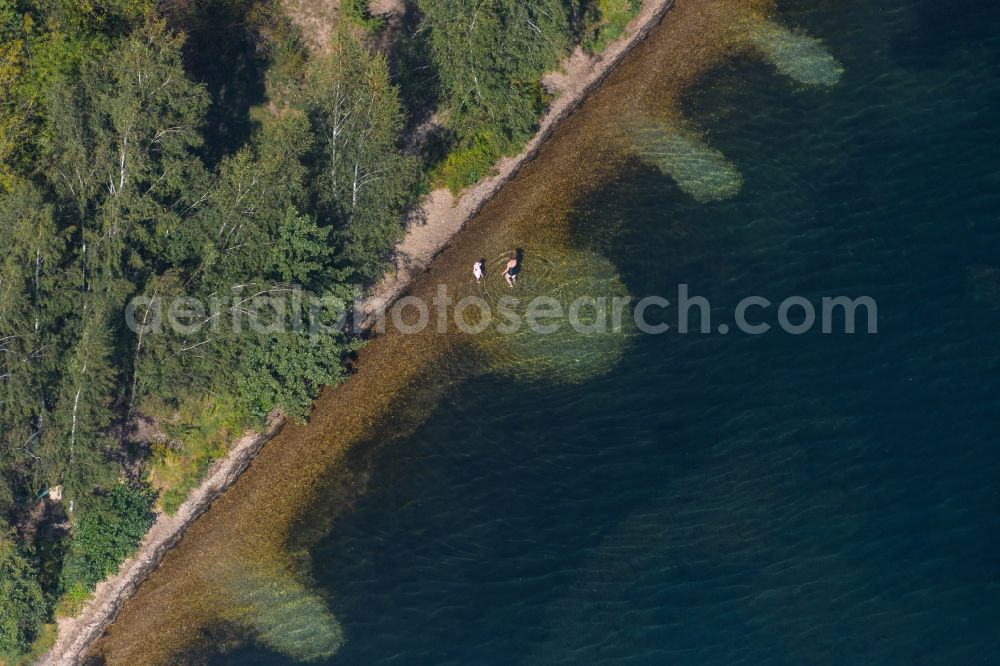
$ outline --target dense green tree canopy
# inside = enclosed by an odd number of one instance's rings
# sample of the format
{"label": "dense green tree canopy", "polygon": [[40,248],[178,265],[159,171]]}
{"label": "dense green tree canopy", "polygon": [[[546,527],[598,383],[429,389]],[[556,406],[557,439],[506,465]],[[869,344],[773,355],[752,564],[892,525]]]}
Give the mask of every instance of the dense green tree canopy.
{"label": "dense green tree canopy", "polygon": [[324,214],[339,221],[333,237],[340,250],[340,262],[343,267],[354,267],[357,279],[370,280],[380,274],[389,251],[401,235],[399,212],[412,196],[417,174],[417,160],[395,149],[405,121],[396,86],[391,85],[388,64],[384,56],[372,56],[344,29],[334,33],[328,55],[313,62],[303,89],[305,106],[313,123],[318,142],[314,176],[318,183],[318,206]]}
{"label": "dense green tree canopy", "polygon": [[26,559],[19,553],[13,538],[4,531],[0,531],[0,598],[3,602],[0,606],[0,658],[16,656],[21,653],[27,651],[47,613],[46,606],[34,571]]}
{"label": "dense green tree canopy", "polygon": [[441,78],[443,91],[449,102],[450,123],[462,136],[471,136],[484,131],[502,133],[507,141],[522,141],[533,132],[535,124],[543,109],[540,80],[543,73],[555,66],[570,44],[569,16],[560,0],[543,0],[531,3],[514,0],[420,0],[419,4],[429,33],[433,59]]}
{"label": "dense green tree canopy", "polygon": [[17,655],[27,650],[48,613],[35,573],[28,561],[19,553],[13,538],[4,531],[0,531],[0,598],[3,602],[0,606],[0,658]]}

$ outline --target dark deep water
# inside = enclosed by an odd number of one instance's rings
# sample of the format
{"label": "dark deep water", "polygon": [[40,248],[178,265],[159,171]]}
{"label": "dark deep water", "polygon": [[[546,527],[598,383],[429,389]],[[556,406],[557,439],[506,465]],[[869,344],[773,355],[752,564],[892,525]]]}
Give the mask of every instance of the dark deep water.
{"label": "dark deep water", "polygon": [[[745,176],[741,194],[728,202],[698,205],[668,179],[637,164],[579,206],[575,221],[579,243],[613,259],[632,293],[675,295],[678,282],[712,300],[714,322],[731,321],[732,308],[742,296],[872,296],[878,302],[879,334],[643,335],[614,373],[579,385],[528,385],[486,377],[455,383],[416,433],[378,451],[367,491],[310,553],[315,574],[348,638],[333,664],[478,664],[1000,663],[1000,347],[1000,7],[987,1],[784,1],[781,19],[820,37],[846,68],[833,89],[802,89],[761,63],[739,60],[713,72],[688,100],[686,112]],[[286,658],[262,649],[244,649],[209,658],[217,664],[279,664]]]}

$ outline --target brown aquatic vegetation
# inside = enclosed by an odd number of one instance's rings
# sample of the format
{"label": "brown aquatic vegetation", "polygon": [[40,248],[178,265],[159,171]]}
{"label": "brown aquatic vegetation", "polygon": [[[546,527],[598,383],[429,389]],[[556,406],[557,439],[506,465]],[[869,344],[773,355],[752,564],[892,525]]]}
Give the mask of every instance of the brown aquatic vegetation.
{"label": "brown aquatic vegetation", "polygon": [[[351,448],[395,427],[400,402],[442,368],[476,365],[467,340],[457,332],[440,335],[429,329],[415,336],[389,333],[375,340],[361,355],[358,373],[343,385],[322,393],[308,425],[288,425],[259,455],[241,479],[189,528],[182,540],[165,558],[92,650],[111,664],[169,663],[174,653],[198,646],[200,629],[220,620],[249,626],[267,643],[301,659],[329,654],[342,640],[334,617],[317,617],[313,634],[321,637],[314,651],[291,644],[282,645],[273,611],[269,614],[265,604],[291,598],[311,599],[305,572],[293,566],[293,544],[303,544],[300,534],[322,532],[311,509],[321,485],[351,473]],[[430,300],[438,283],[469,284],[472,257],[499,257],[513,247],[527,247],[532,257],[569,246],[568,216],[576,201],[615,174],[637,151],[634,134],[637,121],[675,128],[680,121],[680,99],[702,73],[725,58],[756,49],[756,39],[773,7],[771,0],[688,0],[678,3],[671,14],[571,117],[554,129],[550,139],[478,213],[409,290]]]}

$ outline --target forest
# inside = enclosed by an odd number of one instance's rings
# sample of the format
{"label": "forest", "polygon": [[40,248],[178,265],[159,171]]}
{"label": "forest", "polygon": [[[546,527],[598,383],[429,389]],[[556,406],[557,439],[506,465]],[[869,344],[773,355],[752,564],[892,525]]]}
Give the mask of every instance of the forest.
{"label": "forest", "polygon": [[[599,52],[639,9],[639,0],[414,0],[394,22],[371,13],[364,2],[344,0],[324,48],[311,50],[281,2],[263,0],[0,0],[0,350],[0,663],[20,663],[47,649],[56,615],[76,612],[98,583],[133,551],[159,511],[173,512],[232,440],[276,411],[303,420],[321,387],[343,380],[351,354],[363,343],[326,310],[309,310],[310,326],[272,326],[285,314],[265,304],[269,296],[348,299],[377,282],[391,264],[393,248],[403,235],[405,214],[430,188],[447,187],[456,192],[482,178],[499,157],[517,152],[534,131],[550,97],[540,79],[577,45]],[[222,304],[216,314],[186,313],[205,326],[168,328],[147,336],[126,321],[148,318],[157,305],[181,297]],[[234,314],[248,314],[259,324],[249,331]],[[408,140],[420,126],[432,128],[419,143]]]}

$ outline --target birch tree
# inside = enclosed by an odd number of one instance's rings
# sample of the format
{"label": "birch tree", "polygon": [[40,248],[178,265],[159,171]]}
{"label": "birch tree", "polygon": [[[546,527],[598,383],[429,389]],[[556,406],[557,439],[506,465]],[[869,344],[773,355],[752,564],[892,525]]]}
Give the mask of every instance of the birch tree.
{"label": "birch tree", "polygon": [[82,492],[109,467],[103,455],[113,406],[119,402],[128,384],[132,356],[126,352],[117,363],[112,356],[136,343],[121,323],[121,307],[161,266],[172,230],[177,229],[208,184],[195,150],[202,140],[198,130],[208,101],[203,88],[187,80],[181,59],[181,41],[160,22],[150,21],[122,40],[114,50],[85,62],[79,74],[63,73],[54,78],[47,98],[46,121],[47,178],[56,197],[71,250],[62,258],[61,295],[71,303],[58,326],[58,347],[64,351],[52,388],[50,427],[39,437],[44,483],[65,483],[69,494]]}
{"label": "birch tree", "polygon": [[404,120],[397,89],[390,81],[388,65],[383,55],[372,55],[345,30],[337,30],[333,36],[328,55],[314,63],[307,78],[304,97],[319,141],[316,178],[318,202],[322,213],[335,225],[334,240],[338,245],[340,264],[353,266],[361,279],[372,279],[380,274],[391,248],[401,235],[400,213],[412,195],[417,172],[417,160],[402,153],[397,147]]}
{"label": "birch tree", "polygon": [[442,91],[446,99],[450,126],[458,133],[460,142],[471,140],[477,133],[494,132],[507,142],[522,142],[532,133],[543,107],[539,82],[543,73],[556,65],[570,45],[570,27],[566,8],[560,0],[542,0],[538,2],[523,2],[519,0],[418,0],[417,4],[424,16],[422,27],[429,33],[432,60],[440,76]]}
{"label": "birch tree", "polygon": [[27,183],[16,181],[0,199],[0,234],[6,241],[5,253],[0,261],[0,445],[0,468],[19,470],[21,481],[30,483],[26,491],[37,491],[40,481],[42,457],[38,449],[49,423],[48,413],[55,399],[53,378],[58,376],[61,356],[58,329],[55,325],[68,302],[59,296],[58,269],[66,243],[55,229],[52,206],[44,204],[40,193]]}
{"label": "birch tree", "polygon": [[160,253],[167,236],[180,222],[179,210],[196,199],[205,185],[200,162],[192,153],[201,143],[200,127],[209,100],[203,88],[188,80],[182,66],[179,37],[170,33],[161,22],[151,21],[107,56],[85,64],[79,79],[65,78],[57,82],[49,96],[50,180],[65,201],[73,206],[77,219],[77,246],[82,260],[106,276],[120,275],[124,270],[140,270],[151,256]]}
{"label": "birch tree", "polygon": [[83,325],[77,343],[66,359],[68,365],[60,383],[58,400],[52,414],[52,423],[43,434],[40,447],[43,481],[48,485],[63,484],[65,498],[77,502],[96,487],[113,481],[117,473],[105,452],[112,441],[104,434],[113,417],[112,404],[119,375],[113,360],[114,330],[105,303],[91,305],[91,301],[84,312]]}

